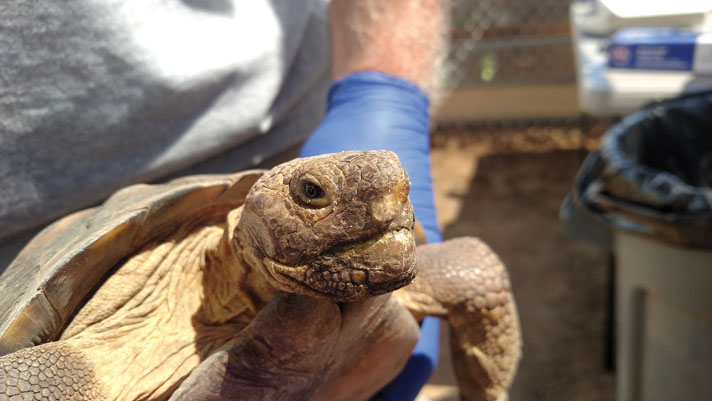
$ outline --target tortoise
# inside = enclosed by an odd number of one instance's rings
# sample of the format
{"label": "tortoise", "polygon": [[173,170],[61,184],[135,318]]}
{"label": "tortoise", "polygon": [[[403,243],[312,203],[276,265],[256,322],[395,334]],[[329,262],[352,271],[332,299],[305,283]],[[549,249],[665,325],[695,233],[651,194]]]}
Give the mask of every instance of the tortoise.
{"label": "tortoise", "polygon": [[447,319],[451,326],[453,358],[463,399],[505,400],[520,357],[519,324],[506,270],[493,251],[476,238],[460,238],[437,244],[415,245],[413,210],[408,197],[409,180],[396,155],[387,151],[349,152],[293,160],[266,171],[251,170],[234,174],[190,176],[159,185],[133,185],[117,192],[102,205],[67,216],[44,229],[21,252],[0,278],[0,400],[202,400],[263,399],[366,400],[396,376],[404,365],[418,338],[418,322],[429,315]]}

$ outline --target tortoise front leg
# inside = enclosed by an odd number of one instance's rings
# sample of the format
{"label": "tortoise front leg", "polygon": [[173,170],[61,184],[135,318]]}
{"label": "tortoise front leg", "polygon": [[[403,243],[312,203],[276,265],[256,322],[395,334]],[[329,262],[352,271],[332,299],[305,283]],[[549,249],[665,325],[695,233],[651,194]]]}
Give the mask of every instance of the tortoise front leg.
{"label": "tortoise front leg", "polygon": [[339,308],[335,303],[291,294],[281,293],[244,329],[236,340],[201,363],[181,385],[169,401],[244,400],[277,400],[310,399],[316,390],[336,343],[341,322]]}
{"label": "tortoise front leg", "polygon": [[23,349],[7,355],[0,357],[0,401],[13,401],[34,400],[51,401],[55,400],[98,401],[105,399],[102,393],[101,386],[95,376],[88,360],[79,349],[65,342],[54,342],[39,346]]}
{"label": "tortoise front leg", "polygon": [[418,320],[430,315],[447,319],[451,327],[451,344],[454,366],[462,398],[466,400],[506,401],[508,389],[514,377],[521,354],[521,337],[517,312],[511,292],[509,279],[506,269],[497,256],[482,242],[474,238],[459,238],[446,242],[418,247],[417,259],[419,274],[412,284],[396,292],[396,295]]}
{"label": "tortoise front leg", "polygon": [[389,294],[351,303],[337,305],[333,302],[293,294],[279,293],[255,318],[233,343],[203,361],[177,389],[169,401],[291,400],[365,401],[398,374],[405,364],[417,340],[418,326],[412,316]]}

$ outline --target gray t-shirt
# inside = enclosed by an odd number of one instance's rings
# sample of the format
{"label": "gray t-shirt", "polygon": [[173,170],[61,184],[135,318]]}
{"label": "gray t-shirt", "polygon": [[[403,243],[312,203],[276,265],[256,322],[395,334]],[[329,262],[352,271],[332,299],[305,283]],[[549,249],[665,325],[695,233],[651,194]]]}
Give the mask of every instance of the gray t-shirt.
{"label": "gray t-shirt", "polygon": [[65,214],[95,204],[120,187],[139,182],[150,182],[187,172],[227,172],[246,168],[303,140],[321,119],[329,76],[328,25],[324,0],[75,0],[67,2],[44,0],[12,0],[0,3],[0,272],[15,250],[7,250],[26,240],[20,232],[32,231]]}

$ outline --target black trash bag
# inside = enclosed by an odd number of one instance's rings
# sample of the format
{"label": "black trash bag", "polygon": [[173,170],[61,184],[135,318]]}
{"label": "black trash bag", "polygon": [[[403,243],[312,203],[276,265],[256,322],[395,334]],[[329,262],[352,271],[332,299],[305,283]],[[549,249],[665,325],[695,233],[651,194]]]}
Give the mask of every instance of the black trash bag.
{"label": "black trash bag", "polygon": [[614,229],[637,233],[687,247],[712,249],[712,91],[668,100],[652,104],[631,115],[611,128],[604,136],[599,150],[589,155],[579,172],[573,190],[575,202]]}

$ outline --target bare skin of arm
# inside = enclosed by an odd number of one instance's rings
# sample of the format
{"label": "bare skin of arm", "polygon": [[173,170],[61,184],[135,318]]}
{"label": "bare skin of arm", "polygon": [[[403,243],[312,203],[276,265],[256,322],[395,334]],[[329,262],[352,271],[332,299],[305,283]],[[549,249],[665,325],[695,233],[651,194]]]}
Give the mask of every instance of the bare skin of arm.
{"label": "bare skin of arm", "polygon": [[436,90],[435,79],[445,52],[448,0],[333,0],[330,7],[333,59],[333,76],[338,79],[351,73],[366,70],[377,71],[400,77],[416,84],[433,99]]}

